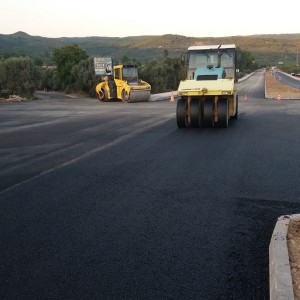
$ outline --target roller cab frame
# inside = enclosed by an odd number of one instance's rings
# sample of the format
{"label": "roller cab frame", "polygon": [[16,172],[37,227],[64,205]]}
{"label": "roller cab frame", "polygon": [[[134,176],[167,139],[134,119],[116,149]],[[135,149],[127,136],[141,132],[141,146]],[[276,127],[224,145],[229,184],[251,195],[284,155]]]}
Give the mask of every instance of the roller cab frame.
{"label": "roller cab frame", "polygon": [[188,48],[187,59],[187,79],[180,82],[177,93],[180,97],[177,102],[176,114],[177,124],[178,128],[203,127],[201,128],[210,127],[227,128],[229,124],[229,119],[238,119],[238,96],[236,86],[236,69],[237,53],[235,44],[228,45],[192,46]]}

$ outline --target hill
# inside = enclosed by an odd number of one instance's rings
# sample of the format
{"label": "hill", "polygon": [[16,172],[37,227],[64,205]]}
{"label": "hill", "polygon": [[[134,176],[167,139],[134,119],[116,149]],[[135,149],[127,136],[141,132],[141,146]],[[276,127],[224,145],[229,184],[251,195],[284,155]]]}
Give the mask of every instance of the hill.
{"label": "hill", "polygon": [[117,59],[125,55],[130,58],[134,58],[141,62],[162,57],[167,49],[170,56],[178,56],[186,51],[187,48],[192,45],[223,44],[234,44],[243,50],[248,51],[252,54],[258,64],[274,65],[280,62],[291,64],[297,63],[297,52],[300,47],[300,34],[291,34],[239,36],[221,37],[216,38],[212,37],[189,37],[169,34],[158,36],[131,36],[122,38],[116,37],[72,37],[50,38],[39,36],[31,36],[24,32],[18,32],[8,35],[0,34],[0,54],[11,53],[26,55],[40,58],[45,61],[50,60],[53,50],[57,48],[76,43],[91,56],[111,56]]}

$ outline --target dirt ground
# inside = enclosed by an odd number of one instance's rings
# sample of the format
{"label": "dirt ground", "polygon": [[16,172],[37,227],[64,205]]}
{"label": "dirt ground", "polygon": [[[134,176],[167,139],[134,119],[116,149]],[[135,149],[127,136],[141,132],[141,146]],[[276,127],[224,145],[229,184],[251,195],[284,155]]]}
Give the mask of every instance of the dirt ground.
{"label": "dirt ground", "polygon": [[1,103],[5,103],[18,102],[24,101],[27,100],[23,98],[15,95],[11,95],[8,99],[2,98],[0,98],[0,105]]}
{"label": "dirt ground", "polygon": [[291,272],[293,284],[294,295],[294,299],[296,300],[300,300],[300,218],[299,220],[291,219],[289,222],[288,234],[287,239],[289,256]]}

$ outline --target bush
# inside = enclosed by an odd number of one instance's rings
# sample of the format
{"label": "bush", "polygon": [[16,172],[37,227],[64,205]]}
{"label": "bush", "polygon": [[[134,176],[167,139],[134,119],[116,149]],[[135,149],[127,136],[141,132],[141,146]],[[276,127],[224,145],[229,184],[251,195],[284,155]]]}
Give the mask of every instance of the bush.
{"label": "bush", "polygon": [[8,99],[9,98],[10,94],[9,90],[0,90],[0,98]]}
{"label": "bush", "polygon": [[9,94],[13,94],[30,99],[32,97],[38,85],[39,87],[40,76],[39,72],[37,68],[31,59],[27,57],[12,57],[0,62],[1,78],[1,87],[5,90],[9,91]]}

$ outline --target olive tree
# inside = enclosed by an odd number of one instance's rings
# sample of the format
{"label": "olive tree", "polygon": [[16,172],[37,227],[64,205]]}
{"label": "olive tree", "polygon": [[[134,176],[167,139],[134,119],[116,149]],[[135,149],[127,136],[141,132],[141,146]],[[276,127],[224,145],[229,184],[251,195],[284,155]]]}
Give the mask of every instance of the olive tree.
{"label": "olive tree", "polygon": [[11,57],[0,62],[1,78],[1,89],[7,89],[11,94],[15,94],[27,98],[32,98],[34,92],[40,84],[40,74],[38,68],[34,64],[33,60],[28,57]]}
{"label": "olive tree", "polygon": [[94,65],[94,61],[92,57],[89,58],[81,61],[76,65],[72,68],[71,73],[74,79],[74,89],[77,91],[82,92],[90,96],[94,97],[96,93],[95,91],[95,87],[98,82],[97,83],[95,74]]}
{"label": "olive tree", "polygon": [[66,89],[72,87],[75,81],[74,74],[72,74],[72,68],[80,63],[79,62],[88,58],[88,56],[85,51],[80,48],[77,44],[73,44],[65,47],[55,49],[53,53],[53,59],[57,67],[56,72],[56,77],[59,81],[61,89]]}
{"label": "olive tree", "polygon": [[150,83],[152,87],[152,93],[160,93],[175,90],[177,89],[179,84],[180,80],[184,79],[186,71],[185,67],[182,63],[180,58],[174,58],[168,57],[168,53],[166,51],[163,61],[154,60],[149,62],[140,67],[140,75],[139,77]]}

